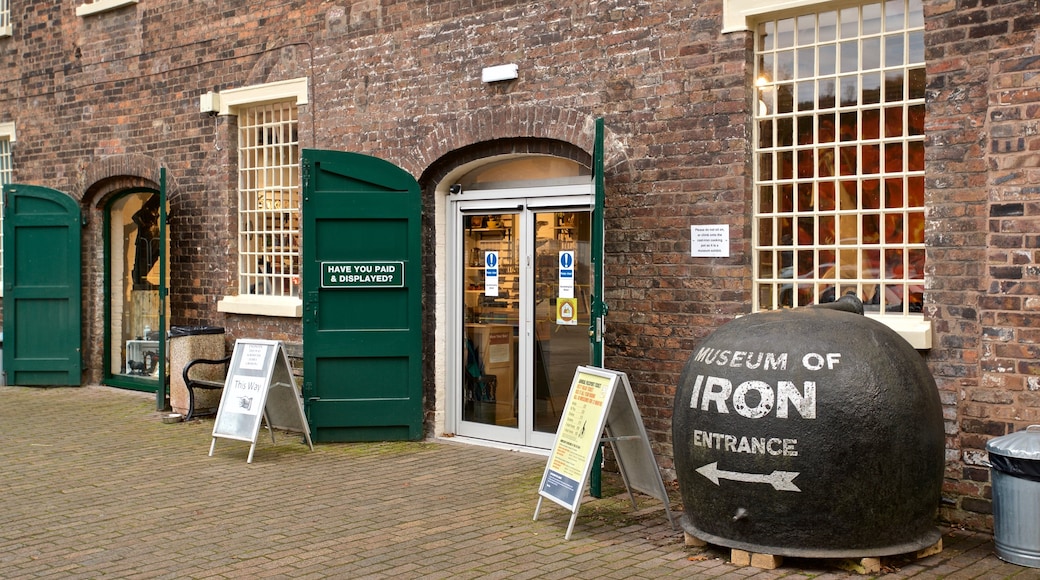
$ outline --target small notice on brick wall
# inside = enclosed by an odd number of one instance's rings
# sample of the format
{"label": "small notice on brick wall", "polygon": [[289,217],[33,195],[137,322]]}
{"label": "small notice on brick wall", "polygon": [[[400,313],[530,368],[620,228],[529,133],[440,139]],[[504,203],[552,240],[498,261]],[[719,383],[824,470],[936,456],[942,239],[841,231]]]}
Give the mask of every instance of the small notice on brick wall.
{"label": "small notice on brick wall", "polygon": [[724,224],[718,225],[691,225],[691,252],[693,257],[730,257],[730,243],[729,226]]}

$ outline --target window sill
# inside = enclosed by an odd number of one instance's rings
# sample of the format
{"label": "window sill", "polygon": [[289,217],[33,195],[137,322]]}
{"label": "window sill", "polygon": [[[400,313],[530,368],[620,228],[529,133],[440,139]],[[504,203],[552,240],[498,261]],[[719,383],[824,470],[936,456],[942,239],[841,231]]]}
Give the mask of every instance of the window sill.
{"label": "window sill", "polygon": [[279,297],[244,295],[228,296],[221,299],[217,305],[218,312],[277,317],[293,317],[298,318],[302,317],[302,301],[295,297]]}
{"label": "window sill", "polygon": [[100,13],[138,3],[138,0],[94,0],[93,2],[85,3],[76,8],[76,15],[82,17]]}
{"label": "window sill", "polygon": [[933,331],[931,321],[919,315],[908,315],[876,314],[868,312],[864,315],[884,324],[908,341],[912,347],[918,350],[932,349],[932,337]]}
{"label": "window sill", "polygon": [[915,350],[927,350],[932,348],[933,329],[931,320],[926,319],[921,315],[903,315],[881,314],[866,312],[864,315],[883,324],[904,338]]}
{"label": "window sill", "polygon": [[13,30],[13,25],[7,25],[5,26],[0,26],[0,37],[8,37],[12,36]]}

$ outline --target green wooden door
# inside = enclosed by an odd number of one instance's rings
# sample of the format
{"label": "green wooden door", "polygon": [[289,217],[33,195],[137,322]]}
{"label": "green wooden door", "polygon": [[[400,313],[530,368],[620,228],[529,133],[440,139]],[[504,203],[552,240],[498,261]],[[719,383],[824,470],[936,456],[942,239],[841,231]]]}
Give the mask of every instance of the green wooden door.
{"label": "green wooden door", "polygon": [[421,203],[419,186],[407,172],[385,161],[360,154],[305,149],[303,156],[303,183],[304,395],[313,440],[323,441],[416,440],[422,437],[421,245]]}
{"label": "green wooden door", "polygon": [[79,385],[81,380],[81,265],[80,210],[76,201],[59,191],[37,186],[11,184],[4,187],[4,335],[3,362],[8,384],[29,386],[58,385]]}
{"label": "green wooden door", "polygon": [[593,157],[594,201],[590,249],[593,277],[591,308],[591,325],[589,329],[589,335],[592,346],[592,356],[591,365],[602,366],[604,358],[603,347],[604,319],[609,310],[603,296],[604,288],[603,278],[604,230],[605,181],[604,170],[604,122],[602,118],[597,118],[595,124],[595,137]]}

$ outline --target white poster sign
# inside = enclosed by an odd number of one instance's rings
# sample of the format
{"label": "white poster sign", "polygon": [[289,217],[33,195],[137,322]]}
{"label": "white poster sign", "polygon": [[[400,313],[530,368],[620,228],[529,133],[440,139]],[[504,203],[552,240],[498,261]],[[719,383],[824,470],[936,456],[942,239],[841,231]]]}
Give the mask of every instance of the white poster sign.
{"label": "white poster sign", "polygon": [[308,425],[301,398],[282,343],[278,341],[255,339],[238,339],[235,345],[214,424],[209,455],[213,455],[217,438],[233,439],[252,443],[246,463],[251,463],[255,449],[261,421],[265,420],[274,441],[273,428],[303,433],[307,444],[313,449]]}
{"label": "white poster sign", "polygon": [[227,382],[227,390],[228,412],[249,415],[258,415],[262,409],[262,395],[266,387],[263,378],[238,375],[233,375]]}
{"label": "white poster sign", "polygon": [[718,225],[691,225],[691,253],[693,257],[730,257],[730,241],[729,226],[725,224]]}

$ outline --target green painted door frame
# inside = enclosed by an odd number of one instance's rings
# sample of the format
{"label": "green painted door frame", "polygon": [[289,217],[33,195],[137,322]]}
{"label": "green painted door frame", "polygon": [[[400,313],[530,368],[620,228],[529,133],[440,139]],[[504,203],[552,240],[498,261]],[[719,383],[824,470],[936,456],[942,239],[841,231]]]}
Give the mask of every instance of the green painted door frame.
{"label": "green painted door frame", "polygon": [[416,440],[422,438],[422,324],[421,195],[419,185],[410,174],[388,162],[360,154],[330,151],[304,150],[302,163],[303,185],[303,275],[304,399],[313,441]]}
{"label": "green painted door frame", "polygon": [[11,184],[4,186],[4,265],[4,330],[3,367],[8,384],[26,386],[77,386],[81,384],[81,214],[78,202],[60,191],[38,186]]}

